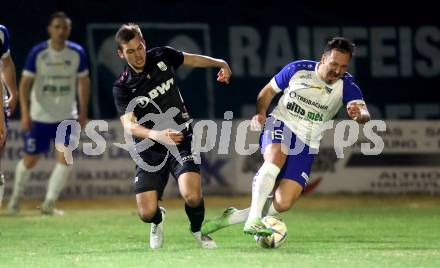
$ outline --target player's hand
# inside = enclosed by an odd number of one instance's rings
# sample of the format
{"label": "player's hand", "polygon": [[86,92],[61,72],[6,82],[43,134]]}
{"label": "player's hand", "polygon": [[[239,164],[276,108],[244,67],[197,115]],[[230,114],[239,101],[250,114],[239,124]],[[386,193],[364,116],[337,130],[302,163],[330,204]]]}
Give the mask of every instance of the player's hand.
{"label": "player's hand", "polygon": [[9,110],[9,112],[8,116],[10,116],[14,113],[18,100],[19,99],[15,96],[12,96],[12,94],[7,101]]}
{"label": "player's hand", "polygon": [[24,130],[29,130],[31,127],[32,121],[29,114],[27,113],[23,113],[21,117],[21,123]]}
{"label": "player's hand", "polygon": [[217,81],[220,82],[224,83],[229,84],[230,78],[232,74],[232,72],[227,62],[223,61],[222,67],[220,69],[217,75]]}
{"label": "player's hand", "polygon": [[362,114],[361,115],[361,110],[359,105],[355,103],[351,103],[347,108],[347,112],[350,118],[351,118],[356,121],[360,118]]}
{"label": "player's hand", "polygon": [[180,144],[183,139],[183,133],[177,131],[172,129],[164,129],[166,130],[158,131],[154,130],[150,130],[149,137],[150,138],[163,144],[176,145]]}
{"label": "player's hand", "polygon": [[250,127],[251,125],[251,130],[256,131],[261,131],[264,124],[265,124],[266,120],[266,116],[262,114],[257,114],[252,117]]}

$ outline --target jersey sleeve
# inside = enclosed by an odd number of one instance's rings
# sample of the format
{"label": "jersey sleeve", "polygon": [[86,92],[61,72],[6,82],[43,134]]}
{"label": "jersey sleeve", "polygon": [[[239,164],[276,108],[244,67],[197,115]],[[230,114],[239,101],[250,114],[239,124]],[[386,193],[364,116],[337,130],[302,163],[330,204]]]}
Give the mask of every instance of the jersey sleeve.
{"label": "jersey sleeve", "polygon": [[363,99],[363,95],[361,89],[354,83],[353,79],[349,78],[344,80],[343,91],[343,103],[346,107],[353,103],[364,104],[366,103]]}
{"label": "jersey sleeve", "polygon": [[284,68],[272,78],[270,82],[271,85],[275,91],[280,92],[287,88],[290,80],[295,73],[296,72],[296,68],[294,64],[295,63],[291,63],[287,65]]}
{"label": "jersey sleeve", "polygon": [[117,85],[113,85],[113,91],[114,101],[118,115],[121,116],[125,114],[126,114],[126,110],[132,98],[131,97],[129,93],[129,90],[125,90],[125,89]]}
{"label": "jersey sleeve", "polygon": [[2,25],[0,25],[0,55],[1,59],[3,59],[9,56],[10,51],[9,44],[9,33],[6,27]]}
{"label": "jersey sleeve", "polygon": [[170,63],[171,63],[174,68],[175,69],[176,69],[181,65],[183,64],[184,60],[183,52],[177,50],[171,47],[167,46],[162,48],[165,56]]}
{"label": "jersey sleeve", "polygon": [[77,72],[77,76],[80,77],[88,75],[89,71],[89,66],[86,53],[85,53],[84,49],[80,47],[77,51],[79,55],[79,64]]}
{"label": "jersey sleeve", "polygon": [[23,70],[23,75],[27,76],[31,76],[31,77],[35,76],[36,70],[36,61],[38,53],[38,50],[34,47],[29,53],[27,56],[25,64]]}

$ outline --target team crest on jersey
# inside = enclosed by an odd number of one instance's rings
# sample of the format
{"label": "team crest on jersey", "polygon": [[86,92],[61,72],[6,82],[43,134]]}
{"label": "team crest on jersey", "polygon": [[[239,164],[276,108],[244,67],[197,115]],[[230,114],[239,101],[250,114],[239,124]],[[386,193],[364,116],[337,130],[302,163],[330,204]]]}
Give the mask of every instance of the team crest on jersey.
{"label": "team crest on jersey", "polygon": [[167,70],[167,66],[166,65],[163,61],[161,61],[157,63],[157,65],[161,71],[165,71]]}
{"label": "team crest on jersey", "polygon": [[328,94],[330,94],[331,93],[333,89],[327,86],[325,86],[325,89]]}

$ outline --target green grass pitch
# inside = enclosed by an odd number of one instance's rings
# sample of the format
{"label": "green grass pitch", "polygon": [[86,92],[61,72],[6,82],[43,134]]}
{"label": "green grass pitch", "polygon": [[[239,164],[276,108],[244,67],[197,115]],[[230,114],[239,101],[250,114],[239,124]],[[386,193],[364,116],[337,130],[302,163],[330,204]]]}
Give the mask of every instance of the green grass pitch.
{"label": "green grass pitch", "polygon": [[[252,237],[242,234],[242,225],[238,225],[219,231],[213,235],[220,247],[215,250],[206,250],[200,249],[188,231],[188,223],[182,204],[169,207],[165,224],[165,239],[164,248],[152,251],[148,245],[149,225],[139,221],[133,207],[99,208],[94,207],[66,209],[66,215],[61,217],[40,216],[36,211],[26,211],[20,216],[0,216],[0,267],[192,267],[365,267],[440,267],[440,207],[437,200],[434,205],[420,206],[407,202],[403,205],[398,202],[389,204],[385,201],[372,203],[364,202],[360,205],[347,199],[346,205],[325,205],[326,200],[307,198],[302,204],[281,216],[288,226],[288,237],[286,243],[277,249],[264,249],[257,246]],[[207,218],[218,215],[223,211],[219,206],[210,207],[207,201]]]}

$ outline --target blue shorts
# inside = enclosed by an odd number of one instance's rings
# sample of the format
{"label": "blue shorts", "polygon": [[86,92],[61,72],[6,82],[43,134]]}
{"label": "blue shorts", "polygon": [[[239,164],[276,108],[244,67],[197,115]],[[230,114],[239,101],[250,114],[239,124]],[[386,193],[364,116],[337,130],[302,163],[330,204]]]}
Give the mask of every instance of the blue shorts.
{"label": "blue shorts", "polygon": [[288,148],[290,148],[286,161],[279,174],[276,180],[283,179],[289,179],[298,182],[304,189],[308,182],[311,169],[317,150],[310,147],[299,139],[283,122],[272,117],[269,117],[266,122],[263,130],[260,136],[260,143],[261,153],[264,154],[265,149],[269,144],[278,143],[282,143]]}
{"label": "blue shorts", "polygon": [[[34,121],[32,123],[31,129],[25,134],[24,139],[24,150],[27,154],[31,154],[33,155],[45,153],[49,150],[50,146],[52,140],[55,140],[56,136],[57,129],[59,122],[55,123],[45,123]],[[68,126],[64,140],[64,145],[68,146],[70,138],[71,131],[71,127]]]}

